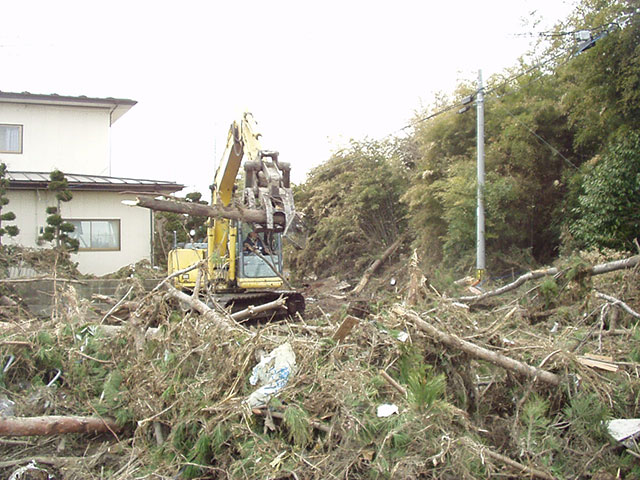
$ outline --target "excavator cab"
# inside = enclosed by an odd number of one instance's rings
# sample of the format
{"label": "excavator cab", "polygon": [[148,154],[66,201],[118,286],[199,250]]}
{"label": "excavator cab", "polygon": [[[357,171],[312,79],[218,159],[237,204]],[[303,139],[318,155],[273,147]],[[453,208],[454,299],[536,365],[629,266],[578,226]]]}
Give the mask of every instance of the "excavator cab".
{"label": "excavator cab", "polygon": [[283,285],[282,276],[283,263],[282,252],[282,234],[269,230],[256,229],[250,223],[240,222],[238,226],[238,233],[236,238],[237,266],[237,283],[240,288],[254,289],[259,288],[279,288]]}

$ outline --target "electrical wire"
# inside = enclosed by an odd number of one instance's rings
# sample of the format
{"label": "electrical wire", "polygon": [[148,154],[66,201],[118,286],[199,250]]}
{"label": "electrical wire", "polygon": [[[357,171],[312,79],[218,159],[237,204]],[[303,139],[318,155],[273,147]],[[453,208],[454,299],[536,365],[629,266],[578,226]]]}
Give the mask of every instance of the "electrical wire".
{"label": "electrical wire", "polygon": [[623,13],[615,19],[610,22],[593,27],[566,31],[553,32],[555,31],[529,32],[510,34],[515,37],[521,36],[522,37],[534,37],[553,38],[557,38],[576,34],[582,32],[588,31],[589,32],[599,32],[614,27],[622,28],[627,22],[631,18],[640,13],[640,9],[637,9],[633,12]]}
{"label": "electrical wire", "polygon": [[[521,72],[514,75],[508,78],[496,86],[485,90],[485,96],[491,95],[494,92],[535,70],[539,69],[551,62],[565,55],[567,51],[562,51],[544,60],[543,60]],[[638,15],[639,11],[627,13],[620,16],[613,21],[595,27],[557,33],[548,35],[563,36],[573,34],[583,31],[588,31],[593,32],[603,30],[612,26],[620,27],[631,18]],[[457,102],[429,115],[418,119],[399,129],[394,133],[406,130],[426,121],[459,107],[461,103]],[[580,49],[574,49],[567,57],[565,61],[557,65],[557,67],[562,66],[572,59]],[[526,86],[531,82],[528,82],[522,86]],[[540,32],[544,34],[550,32]],[[394,135],[390,133],[388,136]]]}
{"label": "electrical wire", "polygon": [[514,119],[517,123],[525,128],[553,152],[558,155],[566,162],[576,170],[579,168],[573,163],[558,150],[552,145],[548,142],[531,128],[527,125],[521,121],[507,108],[503,105],[498,105],[498,107],[504,111]]}
{"label": "electrical wire", "polygon": [[[502,82],[500,84],[485,91],[485,95],[490,95],[495,91],[524,76],[535,70],[540,68],[563,55],[564,51],[547,59],[523,71],[508,78]],[[443,114],[460,107],[460,103],[456,102],[429,115],[418,119],[399,129],[395,132],[403,131]]]}
{"label": "electrical wire", "polygon": [[[491,101],[508,97],[517,93],[517,91],[512,91],[492,98],[491,95],[516,80],[537,70],[565,55],[566,51],[563,51],[535,64],[527,69],[508,78],[496,86],[484,91],[485,101]],[[573,163],[557,149],[530,127],[517,118],[515,114],[508,109],[502,104],[498,104],[498,108],[501,108],[509,115],[520,125],[526,129],[555,154],[559,155],[563,160],[575,169],[579,168]],[[460,102],[446,107],[425,117],[421,118],[398,130],[401,131],[414,127],[418,124],[460,107]],[[563,62],[557,63],[556,68],[562,67],[574,57],[577,49],[568,54]],[[544,77],[543,71],[538,76],[521,85],[519,91]]]}
{"label": "electrical wire", "polygon": [[[567,54],[567,50],[562,50],[548,58],[543,60],[519,73],[515,74],[493,87],[484,90],[485,102],[504,98],[515,94],[519,91],[544,77],[543,73],[523,84],[520,88],[492,98],[491,95],[520,78],[542,68],[553,61],[566,55],[565,60],[555,65],[556,69],[565,65],[576,56],[580,50],[579,46]],[[540,32],[537,36],[554,37],[561,37],[575,34],[582,31],[601,32],[608,30],[613,26],[621,28],[632,18],[640,13],[640,9],[636,9],[636,11],[624,14],[612,21],[595,27],[563,32]],[[426,116],[417,119],[383,137],[382,139],[397,137],[399,133],[408,134],[407,130],[413,128],[422,123],[446,113],[461,106],[460,102],[458,101]],[[498,105],[520,125],[525,128],[541,142],[575,169],[579,168],[530,127],[519,120],[503,105]],[[478,95],[476,91],[472,96]]]}

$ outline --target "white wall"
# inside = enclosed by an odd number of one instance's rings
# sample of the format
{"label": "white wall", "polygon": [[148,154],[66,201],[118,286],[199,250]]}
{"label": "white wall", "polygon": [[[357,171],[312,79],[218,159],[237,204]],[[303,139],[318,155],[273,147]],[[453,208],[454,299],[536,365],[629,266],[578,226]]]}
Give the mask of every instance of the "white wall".
{"label": "white wall", "polygon": [[[116,271],[122,267],[146,259],[151,260],[151,252],[152,212],[145,208],[122,206],[121,201],[127,199],[135,199],[135,195],[125,195],[115,192],[74,191],[72,201],[61,204],[62,216],[66,219],[103,219],[107,220],[120,219],[120,227],[121,247],[119,251],[82,251],[72,255],[73,261],[78,262],[78,269],[85,274],[102,275]],[[12,239],[6,236],[2,240],[7,244],[19,244],[26,247],[38,247],[39,230],[46,225],[46,207],[56,205],[55,197],[46,190],[12,190],[7,193],[10,203],[5,207],[5,211],[13,211],[16,215],[16,221],[11,223],[20,227],[20,234]],[[48,247],[50,243],[46,242],[41,246]]]}
{"label": "white wall", "polygon": [[9,171],[50,172],[56,168],[66,173],[80,173],[90,175],[110,175],[109,141],[110,127],[110,112],[108,108],[96,108],[24,104],[0,103],[0,124],[16,124],[23,125],[23,154],[10,154],[0,153],[0,162],[6,163]]}

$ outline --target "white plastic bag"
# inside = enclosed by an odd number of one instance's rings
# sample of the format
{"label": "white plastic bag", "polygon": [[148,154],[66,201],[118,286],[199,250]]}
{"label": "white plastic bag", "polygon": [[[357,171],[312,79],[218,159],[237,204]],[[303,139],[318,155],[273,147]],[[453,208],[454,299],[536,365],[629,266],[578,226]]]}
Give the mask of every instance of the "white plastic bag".
{"label": "white plastic bag", "polygon": [[291,376],[295,373],[296,363],[295,353],[289,343],[285,343],[275,349],[266,356],[262,357],[261,361],[254,367],[250,379],[251,385],[257,385],[260,387],[247,398],[246,403],[252,408],[262,406],[267,404],[270,398],[276,394],[286,386]]}

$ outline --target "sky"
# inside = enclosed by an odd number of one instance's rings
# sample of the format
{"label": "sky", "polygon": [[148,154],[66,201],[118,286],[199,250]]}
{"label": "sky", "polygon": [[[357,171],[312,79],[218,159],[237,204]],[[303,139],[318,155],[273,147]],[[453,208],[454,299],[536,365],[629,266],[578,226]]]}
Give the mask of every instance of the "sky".
{"label": "sky", "polygon": [[131,99],[139,102],[111,127],[111,175],[178,182],[206,196],[224,148],[230,123],[245,111],[252,112],[262,132],[262,148],[280,151],[280,159],[291,163],[293,182],[302,183],[311,169],[323,162],[350,140],[379,139],[399,132],[417,113],[434,104],[437,93],[452,93],[459,80],[475,81],[480,68],[485,78],[514,66],[535,38],[526,34],[548,30],[571,11],[571,0],[450,1],[446,2],[395,0],[349,0],[313,2],[281,0],[208,1],[116,0],[105,2],[58,0],[23,0],[4,4],[0,32],[0,91]]}

